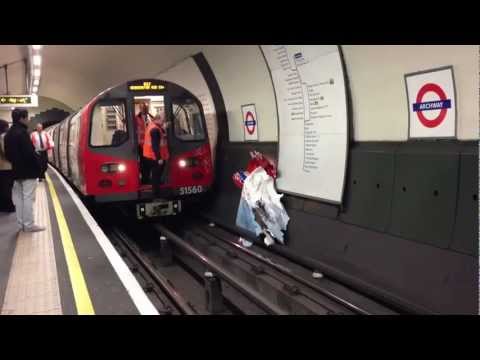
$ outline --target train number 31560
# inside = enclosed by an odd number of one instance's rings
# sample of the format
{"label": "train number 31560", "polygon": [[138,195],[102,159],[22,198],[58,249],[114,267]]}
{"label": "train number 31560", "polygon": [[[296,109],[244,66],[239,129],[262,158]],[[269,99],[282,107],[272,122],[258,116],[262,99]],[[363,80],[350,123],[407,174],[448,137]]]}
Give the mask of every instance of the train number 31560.
{"label": "train number 31560", "polygon": [[179,192],[180,196],[181,195],[195,194],[203,192],[203,187],[201,186],[189,186],[187,187],[180,187]]}

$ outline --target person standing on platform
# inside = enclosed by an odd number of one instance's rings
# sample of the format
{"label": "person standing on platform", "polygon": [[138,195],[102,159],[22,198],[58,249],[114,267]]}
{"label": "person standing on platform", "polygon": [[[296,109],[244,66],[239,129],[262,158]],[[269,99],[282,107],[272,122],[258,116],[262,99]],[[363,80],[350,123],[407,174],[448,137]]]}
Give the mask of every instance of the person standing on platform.
{"label": "person standing on platform", "polygon": [[10,162],[6,159],[5,155],[4,138],[7,131],[9,127],[9,124],[6,120],[0,119],[0,212],[15,212],[15,207],[12,201],[12,190],[13,184],[12,167]]}
{"label": "person standing on platform", "polygon": [[143,155],[147,160],[150,163],[151,175],[149,174],[154,192],[158,192],[158,186],[165,181],[167,170],[167,162],[169,159],[168,138],[167,133],[168,124],[165,120],[163,113],[162,115],[156,115],[149,124],[146,130],[143,151]]}
{"label": "person standing on platform", "polygon": [[43,126],[40,122],[36,127],[36,131],[32,132],[31,136],[31,140],[35,148],[35,150],[39,155],[41,171],[40,173],[39,180],[41,183],[45,178],[45,173],[48,167],[48,154],[47,152],[53,148],[53,141],[47,133],[43,130]]}
{"label": "person standing on platform", "polygon": [[12,169],[14,182],[12,198],[16,208],[17,221],[23,232],[34,232],[46,230],[45,228],[34,224],[33,208],[37,183],[36,180],[40,175],[41,170],[39,160],[27,131],[28,123],[28,111],[24,109],[16,108],[12,111],[12,116],[13,124],[5,136],[5,154],[7,159],[12,165]]}

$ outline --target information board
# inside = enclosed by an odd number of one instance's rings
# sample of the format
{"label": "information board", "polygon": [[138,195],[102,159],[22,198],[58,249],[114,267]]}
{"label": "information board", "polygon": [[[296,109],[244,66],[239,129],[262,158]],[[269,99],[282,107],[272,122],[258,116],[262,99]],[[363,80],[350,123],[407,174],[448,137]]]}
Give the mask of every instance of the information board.
{"label": "information board", "polygon": [[28,107],[38,107],[38,95],[0,95],[0,108],[2,107],[6,108],[17,107],[27,108]]}
{"label": "information board", "polygon": [[276,184],[279,191],[338,204],[342,202],[348,150],[348,129],[347,96],[341,55],[339,47],[334,45],[265,45],[261,47],[271,74],[277,103],[279,127],[279,142],[278,165],[279,174]]}

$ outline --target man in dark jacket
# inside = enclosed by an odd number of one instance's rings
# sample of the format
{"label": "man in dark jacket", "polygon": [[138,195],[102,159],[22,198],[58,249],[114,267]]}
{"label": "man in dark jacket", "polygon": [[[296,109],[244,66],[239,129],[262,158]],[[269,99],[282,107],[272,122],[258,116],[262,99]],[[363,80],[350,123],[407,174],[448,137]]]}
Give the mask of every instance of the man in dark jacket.
{"label": "man in dark jacket", "polygon": [[0,119],[0,212],[15,212],[15,207],[12,201],[12,189],[13,185],[12,168],[10,162],[6,159],[5,155],[4,146],[4,137],[9,128],[9,124],[6,120]]}
{"label": "man in dark jacket", "polygon": [[12,112],[12,118],[13,124],[5,136],[4,142],[5,146],[5,154],[7,159],[12,165],[12,170],[14,181],[12,198],[16,207],[17,220],[21,228],[25,232],[34,232],[46,230],[45,228],[34,224],[33,208],[37,183],[36,180],[39,176],[41,171],[39,160],[27,131],[28,119],[28,111],[24,109],[15,108]]}

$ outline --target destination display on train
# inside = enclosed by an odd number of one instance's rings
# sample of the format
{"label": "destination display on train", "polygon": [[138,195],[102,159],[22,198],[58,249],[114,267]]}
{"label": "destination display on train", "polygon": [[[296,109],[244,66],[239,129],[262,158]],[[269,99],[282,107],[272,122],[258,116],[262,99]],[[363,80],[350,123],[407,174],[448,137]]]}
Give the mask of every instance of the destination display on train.
{"label": "destination display on train", "polygon": [[37,107],[38,105],[38,96],[36,95],[0,95],[0,107]]}
{"label": "destination display on train", "polygon": [[342,202],[348,145],[348,125],[346,92],[342,62],[339,47],[335,45],[269,45],[261,47],[271,73],[277,102],[279,129],[279,155],[278,162],[279,176],[276,182],[277,188],[284,192],[338,204]]}
{"label": "destination display on train", "polygon": [[148,81],[145,81],[141,82],[132,82],[128,84],[128,89],[131,91],[160,91],[165,89],[164,85],[160,83]]}

